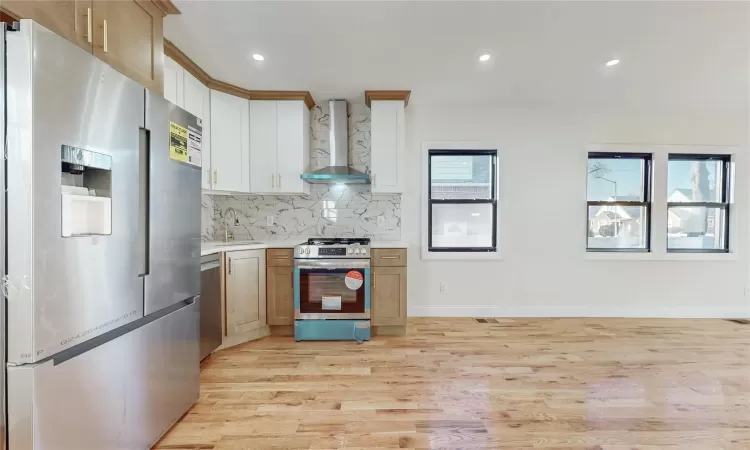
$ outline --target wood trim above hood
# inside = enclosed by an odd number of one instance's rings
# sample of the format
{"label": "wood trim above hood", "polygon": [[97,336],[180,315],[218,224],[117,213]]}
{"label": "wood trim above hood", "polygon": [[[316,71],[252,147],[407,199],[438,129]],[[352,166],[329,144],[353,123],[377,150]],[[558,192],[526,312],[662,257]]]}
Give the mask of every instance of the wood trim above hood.
{"label": "wood trim above hood", "polygon": [[410,97],[411,91],[409,90],[370,90],[365,92],[365,102],[368,107],[371,105],[371,101],[386,100],[400,100],[404,101],[404,106],[407,106]]}

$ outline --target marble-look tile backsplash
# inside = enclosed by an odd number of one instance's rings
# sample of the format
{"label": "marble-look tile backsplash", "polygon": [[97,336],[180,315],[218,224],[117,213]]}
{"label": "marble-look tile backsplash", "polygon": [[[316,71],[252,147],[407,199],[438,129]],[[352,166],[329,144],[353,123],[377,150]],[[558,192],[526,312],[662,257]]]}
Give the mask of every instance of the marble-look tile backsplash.
{"label": "marble-look tile backsplash", "polygon": [[[379,240],[399,240],[401,223],[400,196],[373,196],[368,186],[324,185],[313,185],[310,196],[259,196],[255,195],[215,197],[215,216],[220,224],[215,227],[219,234],[223,234],[223,214],[229,206],[238,212],[239,226],[229,226],[236,240],[258,239],[262,240],[320,236],[331,237],[369,237]],[[266,225],[268,216],[274,216],[274,225],[270,226]],[[378,224],[378,217],[382,217],[380,226]],[[229,218],[228,223],[233,222],[233,218]]]}
{"label": "marble-look tile backsplash", "polygon": [[216,231],[215,226],[216,222],[215,217],[215,209],[214,198],[213,196],[204,194],[202,197],[201,231],[201,237],[202,241],[211,241],[215,240]]}
{"label": "marble-look tile backsplash", "polygon": [[[399,240],[401,236],[401,197],[397,195],[372,195],[369,185],[337,185],[320,184],[311,186],[310,196],[275,196],[265,195],[203,196],[203,240],[219,240],[223,238],[224,229],[223,214],[230,206],[238,212],[239,226],[229,225],[235,240],[268,240],[315,237],[368,237],[378,240]],[[365,104],[349,104],[349,163],[354,169],[369,173],[370,165],[370,110]],[[328,102],[311,109],[311,152],[310,171],[327,166],[329,161],[329,127]],[[267,216],[274,216],[274,225],[267,226]]]}

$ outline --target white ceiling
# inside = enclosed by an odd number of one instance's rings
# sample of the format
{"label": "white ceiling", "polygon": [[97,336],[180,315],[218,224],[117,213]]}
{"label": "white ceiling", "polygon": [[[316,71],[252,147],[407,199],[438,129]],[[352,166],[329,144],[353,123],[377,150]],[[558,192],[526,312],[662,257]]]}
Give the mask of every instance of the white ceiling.
{"label": "white ceiling", "polygon": [[[750,2],[603,2],[514,2],[342,1],[324,2],[176,0],[182,14],[165,18],[165,35],[213,77],[252,90],[309,90],[317,102],[336,97],[360,102],[366,89],[412,89],[412,101],[428,104],[634,108],[746,109],[750,76]],[[477,61],[482,52],[493,55],[488,64]],[[605,68],[604,62],[617,58],[621,64]],[[262,63],[252,60],[253,52],[266,56]]]}

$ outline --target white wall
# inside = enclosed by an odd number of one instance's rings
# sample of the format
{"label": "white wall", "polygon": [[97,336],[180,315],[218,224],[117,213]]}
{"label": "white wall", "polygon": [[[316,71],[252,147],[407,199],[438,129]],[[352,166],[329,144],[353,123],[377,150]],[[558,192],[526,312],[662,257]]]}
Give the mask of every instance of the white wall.
{"label": "white wall", "polygon": [[[670,113],[577,112],[569,110],[474,108],[466,109],[410,104],[407,108],[407,171],[410,175],[402,201],[402,238],[410,244],[408,267],[408,312],[410,316],[619,316],[656,317],[749,317],[750,297],[744,296],[750,274],[749,199],[746,167],[738,167],[737,194],[732,213],[737,214],[739,231],[729,239],[738,239],[737,259],[725,261],[587,261],[585,249],[587,144],[624,143],[728,145],[747,148],[748,113],[719,115],[712,113],[684,117]],[[501,196],[503,203],[502,233],[499,239],[503,261],[423,261],[420,257],[421,215],[422,143],[430,141],[495,141],[500,151]],[[446,284],[445,292],[439,292],[440,281]]]}

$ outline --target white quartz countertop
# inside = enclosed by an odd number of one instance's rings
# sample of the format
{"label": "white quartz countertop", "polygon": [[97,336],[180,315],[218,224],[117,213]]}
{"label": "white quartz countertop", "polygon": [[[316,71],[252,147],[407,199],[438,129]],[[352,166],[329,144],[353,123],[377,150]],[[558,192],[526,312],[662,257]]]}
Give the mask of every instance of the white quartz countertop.
{"label": "white quartz countertop", "polygon": [[408,248],[408,243],[401,241],[371,241],[370,246],[372,248]]}
{"label": "white quartz countertop", "polygon": [[[235,241],[227,243],[220,241],[204,241],[201,245],[201,256],[209,255],[227,251],[235,251],[274,248],[291,248],[306,241],[308,239],[290,239],[288,240],[250,241]],[[408,244],[401,241],[371,241],[371,248],[407,248]]]}
{"label": "white quartz countertop", "polygon": [[295,239],[288,240],[253,241],[235,241],[227,243],[220,241],[204,241],[201,245],[201,256],[203,256],[228,251],[235,251],[261,249],[272,248],[291,248],[307,240]]}

